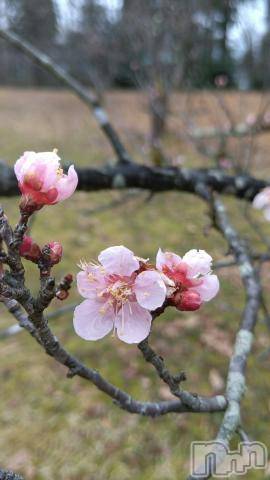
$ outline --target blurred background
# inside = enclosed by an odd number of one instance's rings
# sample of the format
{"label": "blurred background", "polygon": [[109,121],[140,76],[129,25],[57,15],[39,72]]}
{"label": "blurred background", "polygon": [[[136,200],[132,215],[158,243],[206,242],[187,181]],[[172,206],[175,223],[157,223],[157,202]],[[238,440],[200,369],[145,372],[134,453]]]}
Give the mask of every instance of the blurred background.
{"label": "blurred background", "polygon": [[[270,0],[188,0],[76,0],[0,0],[0,26],[8,28],[36,46],[88,87],[96,90],[114,125],[134,159],[149,165],[172,165],[182,167],[215,167],[230,173],[251,173],[269,179],[270,113]],[[0,466],[22,473],[28,480],[128,480],[172,480],[185,478],[188,472],[190,441],[214,439],[222,415],[169,415],[154,420],[131,415],[120,410],[93,387],[76,378],[69,380],[65,378],[65,369],[43,354],[26,332],[6,336],[5,329],[15,321],[0,306]],[[54,274],[59,278],[68,272],[76,274],[79,259],[94,260],[101,250],[111,245],[124,244],[142,257],[153,259],[159,246],[182,255],[191,248],[205,248],[217,262],[227,254],[225,241],[210,229],[207,208],[198,198],[178,192],[155,194],[131,190],[126,192],[77,193],[63,205],[45,208],[38,214],[32,228],[32,236],[42,245],[51,240],[60,240],[64,248],[64,257]],[[0,39],[0,159],[11,166],[24,150],[47,151],[57,147],[64,162],[82,166],[100,165],[113,161],[112,151],[85,105],[47,73],[4,41]],[[224,392],[227,367],[243,305],[243,295],[238,270],[233,267],[217,271],[221,282],[221,291],[217,298],[198,312],[181,313],[169,308],[155,323],[151,341],[157,352],[164,357],[173,372],[187,371],[187,389],[207,395]],[[65,305],[70,306],[68,312],[51,319],[52,328],[66,346],[90,366],[99,370],[112,382],[141,400],[170,399],[171,394],[142,359],[136,346],[129,346],[110,336],[99,342],[86,342],[75,336],[72,325],[72,308],[80,300],[75,287]],[[248,388],[243,403],[244,420],[251,438],[269,445],[269,374],[270,358],[269,317],[262,311],[253,353],[249,361],[247,379]],[[255,212],[238,200],[226,198],[226,204],[234,221],[246,240],[251,242],[255,251],[269,249],[269,227],[259,212]],[[0,198],[5,210],[14,223],[18,215],[18,199]],[[36,292],[38,273],[33,266],[27,264],[29,285]],[[265,304],[267,309],[270,275],[266,263],[264,269]],[[266,473],[253,471],[248,473],[248,479],[270,478],[270,465]],[[56,299],[49,312],[54,315],[63,305]]]}
{"label": "blurred background", "polygon": [[[160,71],[167,71],[167,82],[178,88],[213,88],[217,76],[224,74],[227,78],[227,86],[233,87],[262,89],[269,87],[269,80],[270,4],[269,0],[192,0],[188,2],[172,0],[50,0],[37,3],[33,0],[0,0],[1,24],[7,26],[48,53],[86,84],[93,82],[100,88],[117,87],[133,88],[148,84],[155,74],[166,75]],[[1,84],[28,86],[43,86],[54,85],[53,79],[32,66],[6,45],[1,43],[1,65],[0,80]]]}

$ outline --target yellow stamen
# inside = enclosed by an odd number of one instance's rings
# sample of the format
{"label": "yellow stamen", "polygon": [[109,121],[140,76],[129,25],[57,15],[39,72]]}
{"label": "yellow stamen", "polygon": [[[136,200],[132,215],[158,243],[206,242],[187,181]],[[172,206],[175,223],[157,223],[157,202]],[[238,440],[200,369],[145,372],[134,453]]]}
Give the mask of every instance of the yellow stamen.
{"label": "yellow stamen", "polygon": [[95,281],[96,278],[93,273],[89,272],[87,276],[88,280],[91,282]]}
{"label": "yellow stamen", "polygon": [[57,175],[58,177],[62,177],[64,172],[63,173],[63,169],[59,167],[57,170]]}
{"label": "yellow stamen", "polygon": [[107,288],[108,293],[116,300],[116,302],[120,304],[120,305],[126,302],[131,294],[132,293],[130,287],[123,283],[121,284],[120,282],[119,286],[116,286],[114,285]]}

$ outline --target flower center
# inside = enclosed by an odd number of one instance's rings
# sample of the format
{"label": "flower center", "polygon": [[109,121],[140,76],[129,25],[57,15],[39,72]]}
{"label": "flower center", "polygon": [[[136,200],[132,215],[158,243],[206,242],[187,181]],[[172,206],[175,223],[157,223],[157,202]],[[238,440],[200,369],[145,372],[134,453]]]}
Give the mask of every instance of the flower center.
{"label": "flower center", "polygon": [[42,186],[42,182],[39,179],[35,172],[30,170],[29,172],[25,174],[23,179],[24,183],[30,187],[31,188],[37,191],[40,191]]}
{"label": "flower center", "polygon": [[122,304],[127,302],[132,293],[132,291],[130,287],[127,283],[121,281],[117,281],[117,282],[107,288],[108,293],[113,297],[117,304]]}
{"label": "flower center", "polygon": [[59,167],[57,170],[57,176],[61,178],[63,175],[63,169]]}

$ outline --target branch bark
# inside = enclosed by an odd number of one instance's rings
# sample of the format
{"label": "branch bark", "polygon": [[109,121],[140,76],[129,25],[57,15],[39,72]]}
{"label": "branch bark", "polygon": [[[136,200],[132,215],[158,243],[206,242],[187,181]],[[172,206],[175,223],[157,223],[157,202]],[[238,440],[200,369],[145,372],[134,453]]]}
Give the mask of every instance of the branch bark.
{"label": "branch bark", "polygon": [[18,474],[11,472],[13,471],[8,471],[0,469],[0,480],[24,480],[23,477]]}
{"label": "branch bark", "polygon": [[[253,342],[253,332],[258,318],[258,314],[261,303],[261,287],[258,271],[254,266],[246,244],[241,238],[230,222],[225,207],[219,198],[214,197],[212,205],[214,224],[227,241],[230,248],[234,255],[239,269],[246,295],[246,302],[239,328],[235,341],[233,354],[230,361],[226,386],[226,397],[229,402],[216,438],[216,444],[212,451],[216,457],[216,461],[217,465],[222,463],[225,458],[227,449],[234,434],[241,425],[241,401],[245,391],[245,373],[248,356],[251,350]],[[195,474],[189,476],[187,480],[209,479],[215,472],[211,464],[206,475],[205,472],[205,464],[198,467]]]}
{"label": "branch bark", "polygon": [[[243,174],[239,175],[229,175],[218,169],[194,169],[170,167],[162,168],[147,166],[131,162],[131,163],[104,166],[99,168],[76,168],[79,178],[78,191],[93,191],[137,188],[154,192],[179,191],[189,193],[196,194],[200,185],[210,188],[212,191],[232,196],[248,201],[252,201],[255,195],[265,187],[270,186],[270,182],[258,179],[255,177]],[[15,196],[19,194],[16,178],[12,168],[0,163],[0,196]]]}

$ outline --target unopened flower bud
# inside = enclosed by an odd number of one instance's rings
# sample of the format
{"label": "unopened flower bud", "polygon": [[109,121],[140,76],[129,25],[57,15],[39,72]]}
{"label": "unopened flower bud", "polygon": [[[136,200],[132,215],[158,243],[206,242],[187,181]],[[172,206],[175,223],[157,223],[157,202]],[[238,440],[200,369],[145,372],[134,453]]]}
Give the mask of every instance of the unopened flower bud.
{"label": "unopened flower bud", "polygon": [[42,253],[47,256],[48,259],[51,266],[58,264],[61,260],[63,252],[63,250],[62,246],[59,242],[55,241],[53,241],[44,246],[43,250],[42,248]]}
{"label": "unopened flower bud", "polygon": [[41,256],[41,252],[40,247],[36,244],[32,238],[26,235],[25,235],[23,239],[22,243],[20,246],[19,252],[21,256],[22,257],[26,259],[35,263],[39,263],[38,262]]}
{"label": "unopened flower bud", "polygon": [[59,290],[58,292],[57,290],[56,296],[59,300],[63,301],[64,300],[69,296],[69,292],[64,290]]}
{"label": "unopened flower bud", "polygon": [[56,297],[60,300],[62,301],[66,299],[69,295],[68,289],[69,290],[70,290],[72,282],[73,282],[73,278],[72,274],[67,274],[62,280],[60,283],[58,291],[56,293]]}
{"label": "unopened flower bud", "polygon": [[73,275],[69,273],[70,274],[65,275],[64,280],[64,281],[67,285],[71,286],[71,285],[73,281]]}
{"label": "unopened flower bud", "polygon": [[178,292],[174,295],[173,300],[173,302],[176,308],[181,311],[194,311],[199,309],[202,303],[201,297],[198,293],[194,291],[187,290],[183,292]]}

